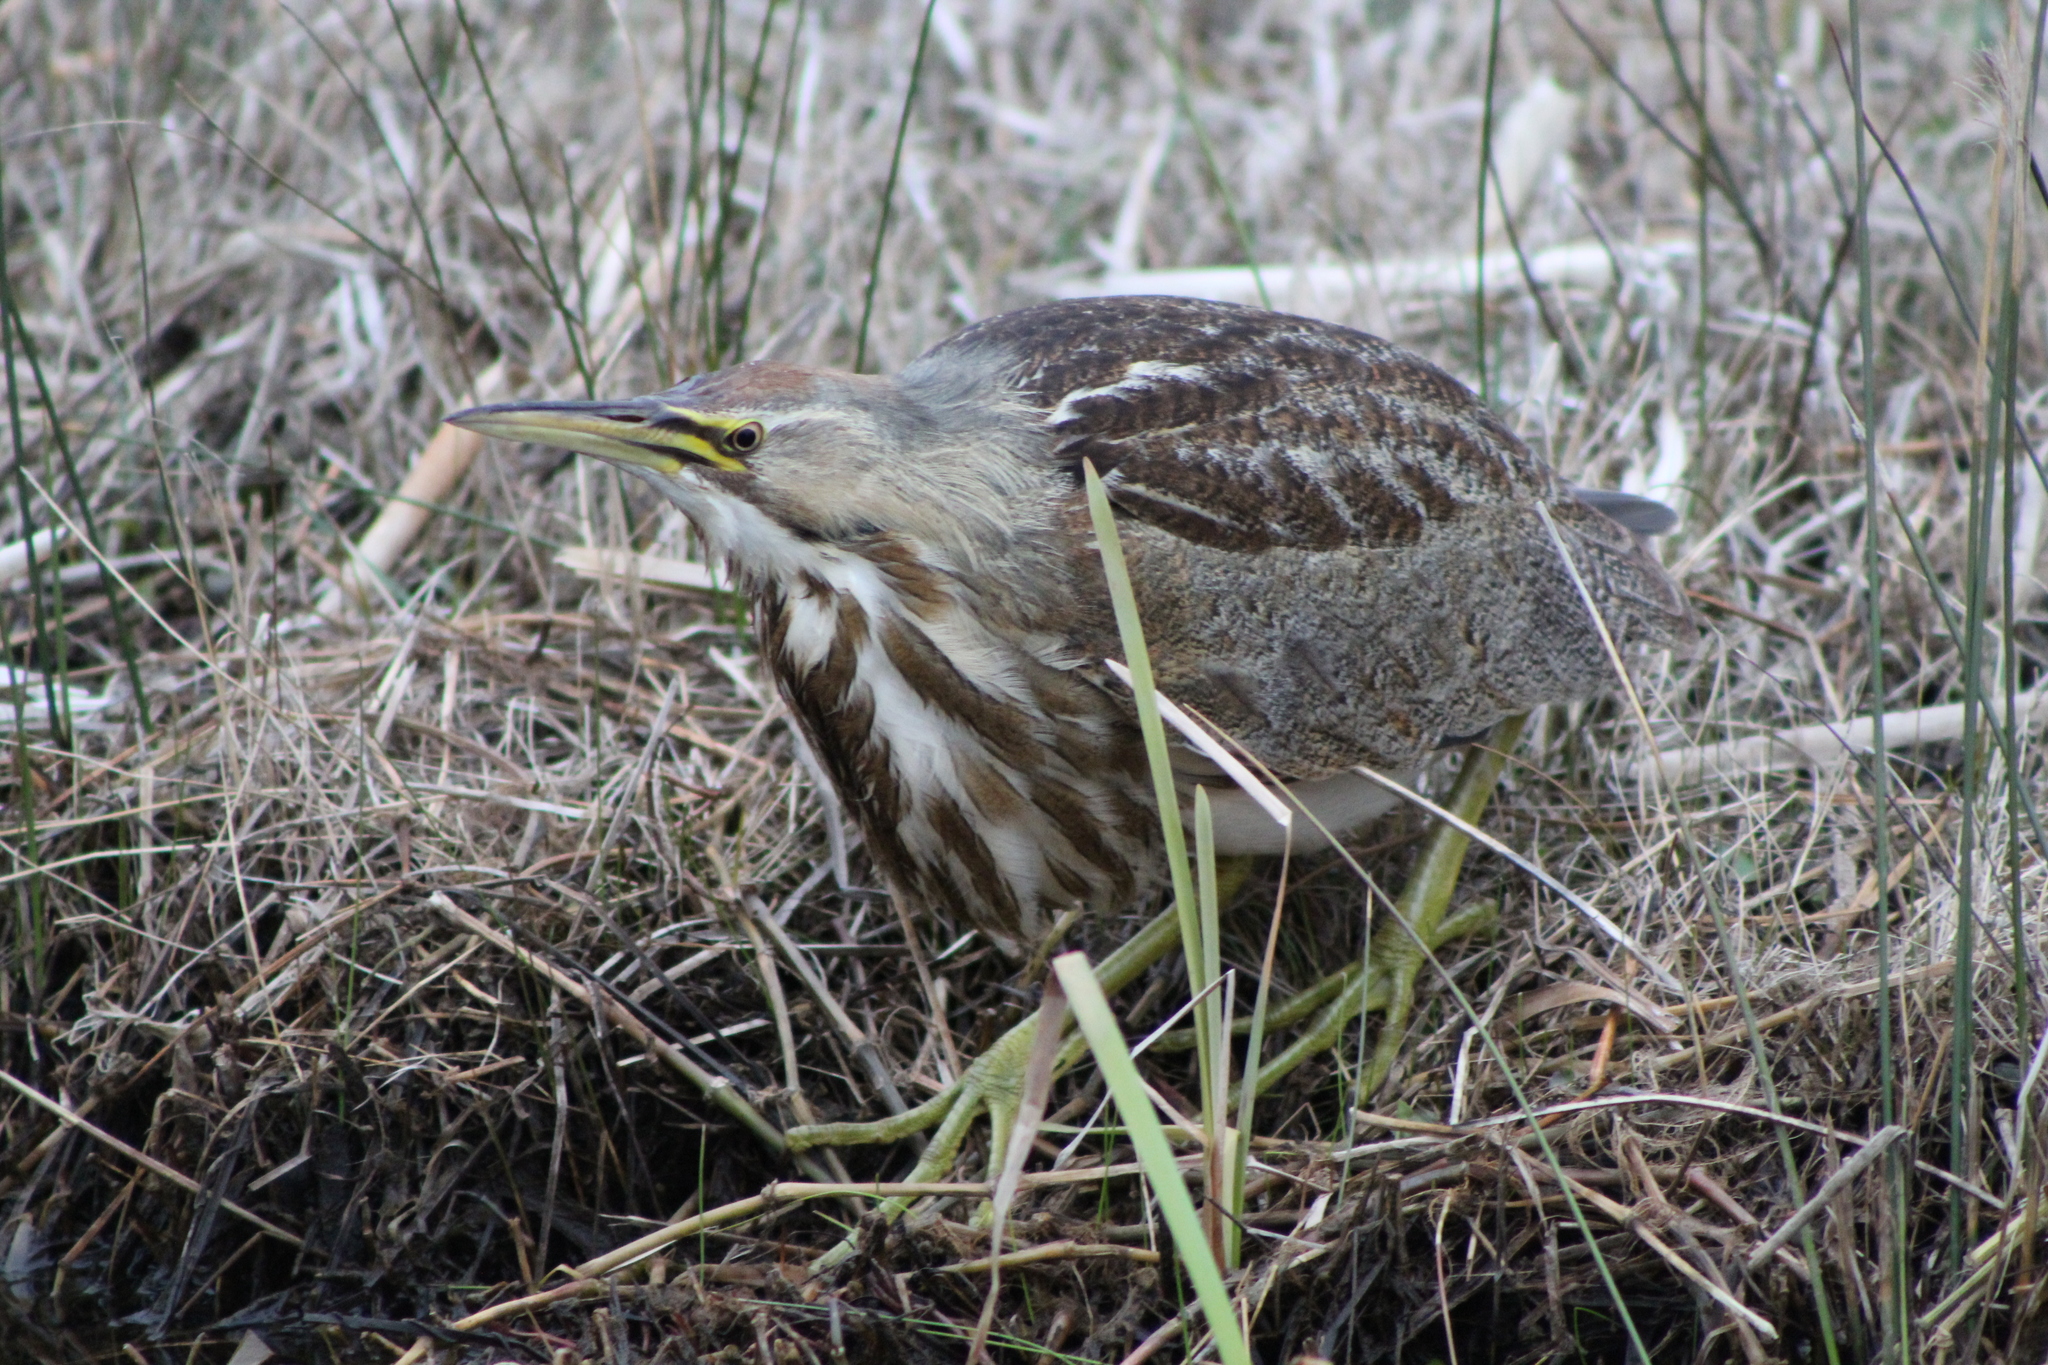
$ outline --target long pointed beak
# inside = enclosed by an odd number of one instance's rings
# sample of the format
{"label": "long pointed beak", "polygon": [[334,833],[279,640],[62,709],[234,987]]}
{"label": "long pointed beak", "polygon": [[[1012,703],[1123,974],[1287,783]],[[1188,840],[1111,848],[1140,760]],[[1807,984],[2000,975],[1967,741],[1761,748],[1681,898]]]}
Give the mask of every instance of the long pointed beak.
{"label": "long pointed beak", "polygon": [[693,464],[728,470],[742,470],[745,465],[713,444],[704,425],[691,414],[651,397],[620,400],[555,400],[503,403],[474,407],[448,416],[445,421],[489,436],[545,444],[601,458],[614,463],[674,475]]}

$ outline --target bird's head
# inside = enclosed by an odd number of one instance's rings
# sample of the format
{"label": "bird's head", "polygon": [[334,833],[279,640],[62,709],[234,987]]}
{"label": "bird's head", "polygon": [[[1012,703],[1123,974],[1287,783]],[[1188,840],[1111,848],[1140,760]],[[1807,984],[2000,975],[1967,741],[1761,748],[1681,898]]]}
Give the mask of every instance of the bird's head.
{"label": "bird's head", "polygon": [[681,507],[714,548],[771,577],[777,533],[814,546],[887,535],[905,538],[947,558],[972,558],[1035,519],[1028,510],[1044,466],[1033,457],[1044,441],[1039,422],[967,385],[923,383],[756,361],[696,378],[652,396],[620,400],[515,402],[482,406],[454,414],[447,421],[490,436],[545,444],[602,458],[643,478]]}

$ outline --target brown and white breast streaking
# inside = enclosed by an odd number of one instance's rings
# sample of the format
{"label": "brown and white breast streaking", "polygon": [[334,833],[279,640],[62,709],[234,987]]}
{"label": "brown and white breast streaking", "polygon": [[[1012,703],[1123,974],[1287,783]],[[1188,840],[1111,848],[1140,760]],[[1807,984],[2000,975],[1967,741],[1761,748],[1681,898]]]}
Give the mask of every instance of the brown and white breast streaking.
{"label": "brown and white breast streaking", "polygon": [[[1161,690],[1209,718],[1303,794],[1326,823],[1348,829],[1386,808],[1354,765],[1410,773],[1435,749],[1527,708],[1603,691],[1614,671],[1585,595],[1621,647],[1675,640],[1688,618],[1682,598],[1637,534],[1661,528],[1657,504],[1570,488],[1451,376],[1406,351],[1352,329],[1263,310],[1169,298],[1104,298],[1031,307],[966,327],[888,379],[759,362],[691,379],[659,395],[616,402],[530,402],[475,408],[449,419],[483,433],[585,451],[633,470],[675,501],[756,602],[764,659],[894,889],[924,908],[958,912],[1002,942],[1028,945],[1064,907],[1118,905],[1157,871],[1157,824],[1128,696],[1100,661],[1121,654],[1082,490],[1082,460],[1094,461],[1116,510]],[[1280,829],[1248,802],[1225,797],[1218,814],[1221,852],[1277,850]],[[1588,593],[1574,582],[1538,506],[1545,505]]]}

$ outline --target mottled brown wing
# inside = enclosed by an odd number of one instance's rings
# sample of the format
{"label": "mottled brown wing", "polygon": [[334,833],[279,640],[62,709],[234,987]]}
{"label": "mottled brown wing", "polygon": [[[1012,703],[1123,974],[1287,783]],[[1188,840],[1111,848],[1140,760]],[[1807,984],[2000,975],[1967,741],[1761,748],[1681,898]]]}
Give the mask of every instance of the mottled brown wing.
{"label": "mottled brown wing", "polygon": [[[1283,773],[1310,777],[1360,762],[1408,769],[1447,736],[1471,734],[1520,709],[1594,693],[1614,683],[1611,662],[1557,546],[1561,538],[1617,643],[1671,640],[1687,618],[1674,585],[1626,527],[1578,497],[1461,385],[1428,362],[1363,332],[1262,310],[1179,299],[1114,297],[1029,308],[965,330],[939,348],[984,348],[1020,400],[1045,414],[1060,461],[1093,460],[1119,513],[1159,677],[1169,693],[1200,708]],[[1553,538],[1535,508],[1547,504],[1559,534]],[[1077,640],[1089,652],[1113,649],[1113,640]]]}
{"label": "mottled brown wing", "polygon": [[1010,313],[962,331],[939,349],[994,347],[1009,357],[1009,379],[1025,402],[1047,413],[1066,461],[1093,460],[1120,511],[1200,544],[1249,553],[1281,547],[1324,550],[1416,542],[1427,523],[1455,517],[1467,506],[1532,500],[1555,491],[1550,472],[1454,379],[1420,358],[1360,331],[1266,310],[1175,298],[1119,297],[1053,304]]}

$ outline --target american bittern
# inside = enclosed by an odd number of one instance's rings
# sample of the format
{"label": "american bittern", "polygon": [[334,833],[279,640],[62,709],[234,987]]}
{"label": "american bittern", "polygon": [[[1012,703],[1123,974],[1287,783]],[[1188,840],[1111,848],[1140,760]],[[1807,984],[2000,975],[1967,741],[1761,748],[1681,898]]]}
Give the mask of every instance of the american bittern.
{"label": "american bittern", "polygon": [[[1356,330],[1262,310],[1169,298],[1106,298],[1032,307],[968,326],[889,379],[758,362],[691,379],[658,395],[612,402],[521,402],[471,409],[449,419],[479,432],[590,453],[636,473],[677,504],[755,602],[762,656],[894,892],[918,910],[958,914],[1012,951],[1030,949],[1064,909],[1127,906],[1160,869],[1158,822],[1128,693],[1101,662],[1121,652],[1082,489],[1082,461],[1094,462],[1115,508],[1161,691],[1198,710],[1284,780],[1326,828],[1348,831],[1392,804],[1354,765],[1410,774],[1435,750],[1537,705],[1586,696],[1613,682],[1613,665],[1588,601],[1620,647],[1672,640],[1688,616],[1680,595],[1638,535],[1665,529],[1670,515],[1654,502],[1568,487],[1457,381],[1420,358]],[[1277,852],[1281,829],[1240,793],[1216,800],[1218,851]],[[1187,788],[1215,772],[1190,751],[1177,763]]]}

